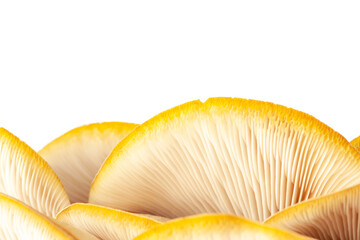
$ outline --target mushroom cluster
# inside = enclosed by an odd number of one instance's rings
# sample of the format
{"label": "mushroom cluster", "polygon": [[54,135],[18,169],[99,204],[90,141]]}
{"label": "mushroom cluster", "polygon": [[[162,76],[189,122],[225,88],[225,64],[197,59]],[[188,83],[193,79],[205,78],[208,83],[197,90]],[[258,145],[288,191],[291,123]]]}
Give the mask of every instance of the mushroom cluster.
{"label": "mushroom cluster", "polygon": [[73,129],[53,141],[37,152],[5,129],[0,129],[0,239],[100,239],[104,240],[131,239],[360,239],[360,152],[360,137],[349,142],[337,132],[310,115],[293,109],[267,102],[234,98],[210,98],[206,102],[192,101],[163,112],[140,125],[120,122],[96,123]]}

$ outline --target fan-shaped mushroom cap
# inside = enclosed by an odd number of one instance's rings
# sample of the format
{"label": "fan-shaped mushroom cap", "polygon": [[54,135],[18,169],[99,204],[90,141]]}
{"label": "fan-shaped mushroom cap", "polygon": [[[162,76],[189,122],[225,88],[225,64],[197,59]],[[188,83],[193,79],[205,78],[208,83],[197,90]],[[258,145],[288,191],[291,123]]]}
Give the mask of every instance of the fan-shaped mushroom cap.
{"label": "fan-shaped mushroom cap", "polygon": [[360,183],[360,155],[349,143],[346,139],[313,117],[301,112],[278,105],[252,100],[224,98],[212,98],[203,103],[199,101],[190,102],[161,113],[138,127],[116,146],[101,168],[92,185],[89,202],[133,212],[148,213],[172,218],[202,213],[228,213],[256,220],[263,220],[282,209],[304,200],[334,192]]}
{"label": "fan-shaped mushroom cap", "polygon": [[266,222],[267,224],[281,228],[291,230],[298,233],[323,240],[339,239],[348,240],[355,240],[360,239],[360,185],[335,193],[303,202],[288,208],[280,212],[269,218]]}
{"label": "fan-shaped mushroom cap", "polygon": [[1,192],[20,200],[31,207],[48,216],[55,217],[58,212],[70,204],[69,199],[65,190],[59,179],[47,163],[32,149],[27,145],[5,129],[0,128],[0,192]]}
{"label": "fan-shaped mushroom cap", "polygon": [[76,128],[66,133],[45,146],[39,153],[49,164],[59,177],[65,188],[69,196],[71,202],[87,202],[91,183],[106,158],[115,146],[137,126],[137,124],[118,122],[107,122],[103,123],[96,123]]}
{"label": "fan-shaped mushroom cap", "polygon": [[350,142],[353,147],[358,151],[360,152],[360,136],[354,139]]}
{"label": "fan-shaped mushroom cap", "polygon": [[233,216],[227,215],[201,215],[199,216],[193,216],[181,219],[177,219],[155,227],[133,239],[136,240],[161,239],[204,239],[243,240],[255,239],[264,240],[268,239],[275,240],[281,240],[310,239],[297,234],[262,225],[248,220]]}
{"label": "fan-shaped mushroom cap", "polygon": [[88,240],[96,240],[97,238],[88,233],[71,227],[67,227],[60,225],[51,219],[45,216],[21,202],[10,197],[0,193],[0,239],[8,239],[49,240],[73,240],[77,239]]}
{"label": "fan-shaped mushroom cap", "polygon": [[118,210],[103,207],[90,204],[74,204],[60,212],[57,216],[57,221],[68,224],[87,231],[93,235],[98,237],[103,240],[121,240],[132,239],[138,235],[152,228],[160,223],[152,219]]}

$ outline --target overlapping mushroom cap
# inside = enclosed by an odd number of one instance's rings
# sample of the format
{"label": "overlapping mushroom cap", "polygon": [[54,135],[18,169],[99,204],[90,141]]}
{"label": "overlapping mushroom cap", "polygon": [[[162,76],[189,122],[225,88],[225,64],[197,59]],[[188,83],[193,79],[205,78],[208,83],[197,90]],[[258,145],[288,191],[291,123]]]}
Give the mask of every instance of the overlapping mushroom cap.
{"label": "overlapping mushroom cap", "polygon": [[60,225],[50,218],[47,217],[21,202],[10,197],[0,193],[0,239],[18,239],[51,240],[74,240],[78,239],[85,240],[94,240],[98,239],[86,232],[78,229],[73,228],[70,226]]}
{"label": "overlapping mushroom cap", "polygon": [[354,139],[350,142],[355,149],[360,152],[360,136]]}
{"label": "overlapping mushroom cap", "polygon": [[173,218],[202,213],[224,213],[233,214],[260,221],[281,210],[304,200],[338,191],[360,183],[360,155],[343,137],[324,124],[307,114],[275,104],[251,100],[224,98],[212,98],[203,103],[199,101],[190,102],[161,113],[138,127],[125,138],[114,150],[103,165],[92,185],[89,200],[93,203],[112,207],[132,212],[147,213]]}
{"label": "overlapping mushroom cap", "polygon": [[237,240],[261,239],[262,240],[292,240],[311,239],[293,233],[263,225],[241,218],[233,216],[220,214],[218,215],[205,215],[193,216],[181,219],[177,219],[162,225],[159,225],[133,239],[137,240],[178,239],[187,240],[208,239]]}
{"label": "overlapping mushroom cap", "polygon": [[353,240],[360,239],[360,185],[335,193],[297,204],[282,211],[269,218],[266,223],[270,225],[289,230],[318,239],[325,240],[337,239],[346,240]]}
{"label": "overlapping mushroom cap", "polygon": [[[90,201],[98,204],[117,208],[121,210],[90,204],[76,204],[69,206],[69,199],[59,179],[46,162],[36,152],[5,129],[0,129],[0,238],[11,239],[116,239],[229,239],[309,239],[290,231],[321,239],[359,239],[360,231],[358,202],[360,197],[360,153],[355,150],[356,140],[352,141],[353,146],[340,135],[316,119],[304,113],[278,105],[251,100],[223,98],[214,98],[204,102],[194,101],[163,112],[141,125],[118,123],[93,124],[75,129],[55,140],[40,151],[61,176],[61,180],[66,182],[73,201],[86,201],[91,180],[113,146],[123,138],[103,165],[91,187]],[[272,215],[263,225],[223,213],[245,216],[249,219],[262,221]],[[222,213],[210,215],[188,216],[199,213]],[[167,222],[167,217],[173,218],[187,216]],[[51,219],[58,213],[56,219]]]}
{"label": "overlapping mushroom cap", "polygon": [[21,141],[15,136],[6,130],[2,128],[0,130],[0,191],[21,201],[42,213],[51,217],[55,217],[57,213],[70,204],[68,196],[66,193],[64,188],[59,179],[46,162],[32,149],[28,145]]}
{"label": "overlapping mushroom cap", "polygon": [[65,223],[87,231],[103,240],[130,240],[142,233],[160,224],[160,223],[147,217],[133,214],[122,211],[89,204],[74,204],[65,209],[57,215],[56,219],[60,222]]}
{"label": "overlapping mushroom cap", "polygon": [[65,188],[69,196],[71,202],[87,202],[91,183],[106,158],[115,146],[137,126],[137,124],[118,122],[106,122],[102,123],[96,123],[76,128],[66,133],[45,146],[39,153],[44,158],[59,177]]}

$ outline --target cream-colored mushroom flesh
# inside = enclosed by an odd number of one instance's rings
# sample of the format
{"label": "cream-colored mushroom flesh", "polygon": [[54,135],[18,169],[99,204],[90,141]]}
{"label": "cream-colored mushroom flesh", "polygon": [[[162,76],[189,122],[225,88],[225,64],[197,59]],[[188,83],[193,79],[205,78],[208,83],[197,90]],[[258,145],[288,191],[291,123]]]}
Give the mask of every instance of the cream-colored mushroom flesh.
{"label": "cream-colored mushroom flesh", "polygon": [[360,152],[360,136],[354,139],[350,142],[355,149]]}
{"label": "cream-colored mushroom flesh", "polygon": [[280,212],[269,218],[266,222],[267,224],[281,228],[291,230],[317,239],[326,240],[336,239],[351,240],[355,240],[360,239],[360,185],[335,193],[304,202],[288,208]]}
{"label": "cream-colored mushroom flesh", "polygon": [[21,202],[1,193],[0,194],[0,239],[9,239],[13,240],[17,239],[38,240],[73,240],[77,239],[86,240],[96,240],[97,238],[86,232],[70,227],[65,227],[56,223],[56,222]]}
{"label": "cream-colored mushroom flesh", "polygon": [[160,224],[160,223],[152,219],[122,211],[89,204],[82,204],[78,203],[70,206],[58,214],[57,221],[68,224],[87,231],[93,235],[98,237],[103,240],[123,240],[132,239],[142,233]]}
{"label": "cream-colored mushroom flesh", "polygon": [[32,149],[27,145],[5,129],[1,128],[0,131],[0,192],[1,192],[20,200],[40,212],[48,216],[55,217],[57,213],[70,204],[69,199],[65,190],[59,179],[47,163]]}
{"label": "cream-colored mushroom flesh", "polygon": [[181,219],[177,219],[155,227],[133,239],[135,240],[166,239],[179,239],[183,240],[188,239],[208,239],[237,240],[261,239],[262,240],[282,240],[309,239],[309,238],[293,233],[262,225],[248,220],[233,216],[227,215],[201,215],[199,216],[193,216]]}
{"label": "cream-colored mushroom flesh", "polygon": [[76,128],[66,133],[45,146],[39,153],[49,164],[54,170],[62,182],[69,196],[71,202],[88,202],[88,196],[91,184],[97,172],[106,158],[115,146],[137,126],[137,124],[118,122],[105,122],[92,124]]}
{"label": "cream-colored mushroom flesh", "polygon": [[275,104],[251,100],[228,98],[212,98],[203,103],[199,101],[190,102],[161,113],[138,127],[116,146],[101,168],[92,185],[89,198],[89,202],[133,212],[146,213],[172,218],[202,213],[228,213],[260,221],[285,208],[304,200],[334,192],[360,183],[360,155],[349,143],[346,139],[318,120],[304,113]]}

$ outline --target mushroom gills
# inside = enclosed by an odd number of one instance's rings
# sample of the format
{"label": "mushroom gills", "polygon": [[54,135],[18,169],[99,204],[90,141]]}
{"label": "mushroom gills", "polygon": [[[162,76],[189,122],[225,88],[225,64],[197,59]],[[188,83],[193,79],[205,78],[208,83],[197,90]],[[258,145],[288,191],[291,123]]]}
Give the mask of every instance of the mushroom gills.
{"label": "mushroom gills", "polygon": [[351,188],[325,196],[303,202],[288,208],[276,214],[268,219],[265,223],[272,226],[293,231],[307,236],[322,240],[340,239],[343,240],[355,240],[360,239],[360,185],[358,185]]}
{"label": "mushroom gills", "polygon": [[238,215],[254,220],[262,221],[275,213],[299,202],[341,190],[360,183],[360,155],[344,137],[310,115],[282,106],[260,101],[230,98],[212,98],[205,102],[195,101],[187,103],[161,113],[139,126],[120,142],[105,161],[92,184],[89,199],[91,203],[107,206],[131,212],[152,214],[172,218],[204,213],[224,213]]}
{"label": "mushroom gills", "polygon": [[0,192],[16,198],[40,212],[51,217],[55,217],[57,213],[70,204],[68,196],[62,184],[57,176],[45,160],[25,143],[5,129],[0,127]]}
{"label": "mushroom gills", "polygon": [[66,190],[72,203],[77,202],[87,202],[91,184],[102,164],[115,146],[137,126],[137,124],[118,122],[106,122],[102,123],[95,123],[75,128],[46,145],[39,153],[49,164],[54,171],[58,175]]}

